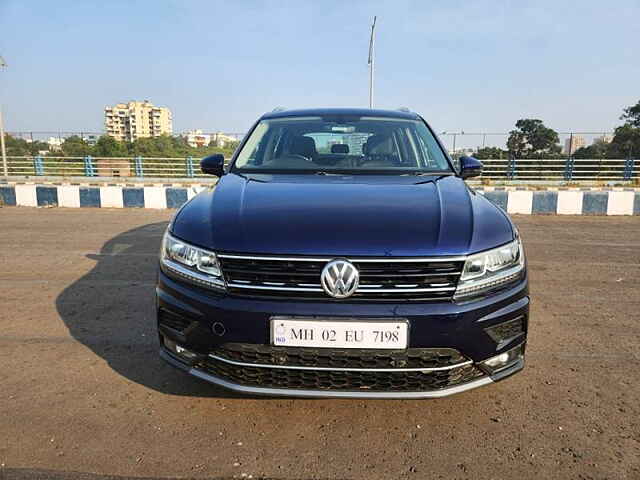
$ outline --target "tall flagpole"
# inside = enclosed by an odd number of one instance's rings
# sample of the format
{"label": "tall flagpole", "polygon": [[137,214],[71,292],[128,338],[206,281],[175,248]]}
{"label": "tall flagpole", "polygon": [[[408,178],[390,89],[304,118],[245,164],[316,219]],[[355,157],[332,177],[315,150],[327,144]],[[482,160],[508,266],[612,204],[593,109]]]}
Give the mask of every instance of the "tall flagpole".
{"label": "tall flagpole", "polygon": [[376,19],[375,15],[373,21],[371,28],[371,35],[370,40],[368,61],[369,69],[369,108],[373,108],[373,101],[374,79],[374,64],[375,60],[374,55],[375,31]]}

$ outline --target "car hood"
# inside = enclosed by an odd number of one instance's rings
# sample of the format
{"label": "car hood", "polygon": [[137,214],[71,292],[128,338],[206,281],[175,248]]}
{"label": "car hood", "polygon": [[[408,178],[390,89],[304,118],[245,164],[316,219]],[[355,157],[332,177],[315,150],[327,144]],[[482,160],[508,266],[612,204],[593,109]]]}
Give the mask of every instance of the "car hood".
{"label": "car hood", "polygon": [[216,251],[263,254],[344,256],[409,256],[462,255],[498,246],[515,238],[513,228],[506,214],[467,186],[462,180],[454,176],[318,175],[259,175],[243,176],[227,173],[216,186],[197,195],[178,212],[172,224],[172,233],[185,241]]}

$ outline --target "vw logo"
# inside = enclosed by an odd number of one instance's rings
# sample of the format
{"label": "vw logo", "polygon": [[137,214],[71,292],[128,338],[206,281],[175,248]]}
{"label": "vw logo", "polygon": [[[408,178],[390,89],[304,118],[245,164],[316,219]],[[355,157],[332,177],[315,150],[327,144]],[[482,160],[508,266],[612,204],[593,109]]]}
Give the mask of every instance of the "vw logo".
{"label": "vw logo", "polygon": [[346,298],[352,295],[358,287],[359,283],[359,272],[353,264],[346,260],[337,259],[326,264],[321,274],[321,283],[323,288],[327,294],[335,298]]}

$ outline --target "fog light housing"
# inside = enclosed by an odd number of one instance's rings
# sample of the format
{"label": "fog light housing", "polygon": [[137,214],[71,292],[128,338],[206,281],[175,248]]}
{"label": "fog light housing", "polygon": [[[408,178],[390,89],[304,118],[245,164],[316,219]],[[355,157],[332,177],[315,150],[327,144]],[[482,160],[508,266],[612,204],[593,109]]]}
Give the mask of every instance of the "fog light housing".
{"label": "fog light housing", "polygon": [[496,349],[499,350],[521,336],[525,335],[525,316],[522,315],[515,318],[492,326],[485,329],[485,331],[497,345]]}
{"label": "fog light housing", "polygon": [[494,374],[511,366],[515,363],[523,358],[524,354],[524,343],[523,343],[507,351],[481,362],[480,365],[486,369],[490,374]]}
{"label": "fog light housing", "polygon": [[164,337],[163,342],[166,348],[172,353],[177,356],[184,359],[185,361],[190,362],[198,358],[198,354],[187,349],[179,345],[171,339]]}

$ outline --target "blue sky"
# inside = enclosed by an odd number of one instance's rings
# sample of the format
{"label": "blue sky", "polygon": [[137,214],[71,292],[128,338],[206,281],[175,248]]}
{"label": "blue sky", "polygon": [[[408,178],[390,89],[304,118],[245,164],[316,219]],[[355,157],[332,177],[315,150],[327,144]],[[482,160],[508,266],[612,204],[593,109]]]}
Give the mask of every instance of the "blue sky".
{"label": "blue sky", "polygon": [[244,132],[258,115],[277,106],[367,106],[367,52],[370,21],[374,14],[378,16],[375,105],[384,108],[407,106],[425,116],[438,131],[508,131],[519,117],[536,117],[557,130],[607,131],[618,125],[622,108],[640,101],[640,1],[468,1],[238,1],[230,2],[168,1],[45,1],[0,0],[0,53],[10,66],[0,73],[0,95],[8,130],[102,130],[104,106],[131,99],[148,100],[173,109],[175,131],[193,128]]}

